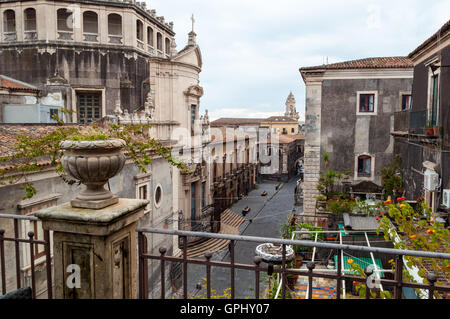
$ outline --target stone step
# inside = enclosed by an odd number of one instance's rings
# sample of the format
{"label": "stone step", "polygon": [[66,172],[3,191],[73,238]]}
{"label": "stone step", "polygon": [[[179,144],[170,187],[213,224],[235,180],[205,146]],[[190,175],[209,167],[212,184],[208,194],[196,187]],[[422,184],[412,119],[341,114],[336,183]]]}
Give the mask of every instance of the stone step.
{"label": "stone step", "polygon": [[[199,257],[203,257],[206,252],[216,252],[228,249],[229,240],[221,239],[215,239],[213,238],[188,248],[187,251],[187,258]],[[236,214],[229,209],[227,209],[222,213],[221,218],[221,228],[219,232],[221,234],[232,234],[236,235],[239,234],[238,228],[245,220],[244,218]]]}

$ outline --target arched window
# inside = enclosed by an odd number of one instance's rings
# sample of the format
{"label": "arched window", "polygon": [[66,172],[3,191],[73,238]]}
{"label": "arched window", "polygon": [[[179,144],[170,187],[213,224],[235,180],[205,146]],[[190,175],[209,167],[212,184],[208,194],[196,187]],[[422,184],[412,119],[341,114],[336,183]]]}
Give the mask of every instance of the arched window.
{"label": "arched window", "polygon": [[73,17],[72,12],[64,8],[57,10],[57,30],[60,31],[73,31]]}
{"label": "arched window", "polygon": [[85,33],[98,34],[98,14],[92,11],[85,11],[83,14],[83,32]]}
{"label": "arched window", "polygon": [[114,13],[108,15],[108,35],[119,36],[123,35],[122,34],[122,17],[118,14],[114,14]]}
{"label": "arched window", "polygon": [[360,155],[362,156],[358,156],[358,165],[357,169],[358,171],[358,176],[370,176],[371,174],[371,164],[372,159],[370,156],[366,155]]}
{"label": "arched window", "polygon": [[16,26],[15,15],[15,11],[13,10],[6,10],[3,15],[4,25],[4,29],[2,30],[6,33],[12,33],[16,32]]}
{"label": "arched window", "polygon": [[154,42],[153,38],[154,34],[153,33],[153,29],[151,27],[147,27],[147,43],[148,45],[153,47],[154,46]]}
{"label": "arched window", "polygon": [[160,52],[161,51],[163,50],[162,45],[163,47],[162,38],[162,34],[158,32],[157,35],[157,48]]}
{"label": "arched window", "polygon": [[36,10],[32,8],[29,8],[24,10],[24,31],[36,31]]}
{"label": "arched window", "polygon": [[138,20],[136,22],[136,36],[138,40],[143,41],[143,25],[142,21]]}
{"label": "arched window", "polygon": [[165,39],[165,52],[166,54],[170,54],[170,46],[171,44],[170,39],[166,38]]}

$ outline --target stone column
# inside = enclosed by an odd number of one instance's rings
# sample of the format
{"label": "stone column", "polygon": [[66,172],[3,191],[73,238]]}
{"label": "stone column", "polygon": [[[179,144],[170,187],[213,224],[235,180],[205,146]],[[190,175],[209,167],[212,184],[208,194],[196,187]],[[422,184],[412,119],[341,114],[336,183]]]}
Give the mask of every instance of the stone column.
{"label": "stone column", "polygon": [[36,214],[42,221],[43,229],[53,231],[53,240],[55,297],[61,299],[91,299],[136,298],[136,277],[137,261],[136,222],[143,216],[145,206],[150,202],[146,200],[128,199],[121,198],[116,204],[101,209],[75,208],[68,203],[42,210]]}
{"label": "stone column", "polygon": [[[305,124],[306,128],[305,141],[304,168],[304,181],[303,190],[304,194],[303,207],[303,213],[308,215],[315,214],[316,198],[320,193],[317,189],[317,187],[320,175],[320,161],[321,117],[321,106],[322,84],[321,80],[306,78],[305,82],[306,86],[306,109]],[[315,223],[315,220],[311,218],[304,218],[305,222],[310,223]]]}

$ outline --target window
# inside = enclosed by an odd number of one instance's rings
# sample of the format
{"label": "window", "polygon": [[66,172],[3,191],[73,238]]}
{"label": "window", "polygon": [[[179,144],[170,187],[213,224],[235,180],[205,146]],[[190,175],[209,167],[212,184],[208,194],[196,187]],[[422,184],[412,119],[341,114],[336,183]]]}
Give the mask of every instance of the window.
{"label": "window", "polygon": [[371,157],[366,155],[362,155],[358,157],[357,169],[358,175],[359,176],[370,176],[371,174]]}
{"label": "window", "polygon": [[79,117],[79,123],[84,124],[91,123],[100,120],[101,116],[101,93],[79,93],[77,96],[78,111]]}
{"label": "window", "polygon": [[136,38],[141,41],[143,41],[143,25],[142,21],[138,20],[136,22]]}
{"label": "window", "polygon": [[287,130],[288,129],[284,128],[283,127],[282,134],[287,134]]}
{"label": "window", "polygon": [[161,51],[163,50],[162,46],[163,46],[162,40],[162,36],[161,33],[158,32],[157,35],[157,48],[160,52]]}
{"label": "window", "polygon": [[35,9],[31,8],[29,8],[24,11],[24,31],[36,31],[36,13]]}
{"label": "window", "polygon": [[202,182],[201,186],[201,190],[202,194],[201,201],[202,208],[206,206],[206,202],[205,198],[206,192],[206,183],[204,182]]}
{"label": "window", "polygon": [[3,31],[6,33],[11,33],[16,32],[15,12],[14,10],[6,10],[3,15],[4,21],[4,27]]}
{"label": "window", "polygon": [[196,116],[196,105],[192,104],[191,107],[191,125],[194,125],[195,124]]}
{"label": "window", "polygon": [[402,97],[401,105],[401,109],[402,111],[411,109],[412,102],[412,98],[411,94],[403,94]]}
{"label": "window", "polygon": [[138,199],[148,199],[148,185],[142,185],[138,187]]}
{"label": "window", "polygon": [[58,109],[52,108],[49,110],[50,122],[56,122],[56,118],[60,116],[59,115]]}
{"label": "window", "polygon": [[155,190],[154,199],[155,204],[158,208],[160,206],[162,199],[162,189],[161,185],[158,185]]}
{"label": "window", "polygon": [[122,34],[122,17],[118,14],[109,14],[108,17],[108,34],[110,35],[117,36],[121,36]]}
{"label": "window", "polygon": [[360,97],[359,112],[374,112],[374,105],[375,95],[373,94],[361,94]]}
{"label": "window", "polygon": [[84,33],[88,33],[97,34],[98,32],[98,17],[96,13],[91,11],[85,11],[83,14],[83,31]]}
{"label": "window", "polygon": [[170,54],[170,47],[171,43],[169,39],[167,37],[165,40],[165,52],[166,54]]}
{"label": "window", "polygon": [[60,31],[73,31],[73,17],[72,12],[66,9],[58,9],[57,12],[57,30]]}
{"label": "window", "polygon": [[439,74],[435,74],[432,76],[431,83],[431,104],[430,115],[429,119],[431,123],[432,126],[437,126],[438,124],[439,101]]}
{"label": "window", "polygon": [[153,38],[154,34],[153,33],[153,29],[150,27],[148,27],[147,30],[147,41],[148,45],[152,46],[152,47],[154,46],[154,42]]}
{"label": "window", "polygon": [[295,128],[291,128],[291,133],[295,133]]}

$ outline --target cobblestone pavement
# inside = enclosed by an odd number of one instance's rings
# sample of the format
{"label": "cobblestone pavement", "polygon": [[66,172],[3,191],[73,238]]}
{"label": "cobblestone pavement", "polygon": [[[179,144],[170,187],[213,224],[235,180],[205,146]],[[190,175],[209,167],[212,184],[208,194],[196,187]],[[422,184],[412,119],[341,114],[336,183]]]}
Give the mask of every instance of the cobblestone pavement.
{"label": "cobblestone pavement", "polygon": [[[265,182],[258,185],[258,189],[251,191],[248,196],[233,205],[231,209],[236,213],[241,214],[243,208],[249,206],[252,210],[245,216],[246,220],[239,228],[240,234],[248,236],[258,236],[265,237],[280,238],[280,226],[287,221],[287,218],[295,209],[297,213],[301,212],[301,207],[294,206],[294,191],[296,184],[297,178],[293,178],[276,191],[277,182]],[[254,287],[255,285],[254,272],[243,270],[235,270],[235,298],[254,298]],[[211,278],[212,289],[216,290],[218,295],[223,295],[224,290],[231,287],[230,282],[231,270],[225,268],[213,267],[211,273]],[[206,267],[199,265],[188,265],[188,288],[192,295],[200,296],[205,294],[205,287],[197,291],[196,284],[202,282],[202,278],[206,277]],[[253,264],[254,254],[257,243],[237,242],[235,246],[235,263]],[[217,260],[230,261],[230,257],[228,251],[214,254],[213,259]],[[265,197],[260,196],[264,190],[269,194]],[[262,283],[260,294],[263,293],[264,286]],[[260,277],[264,277],[263,272]]]}

